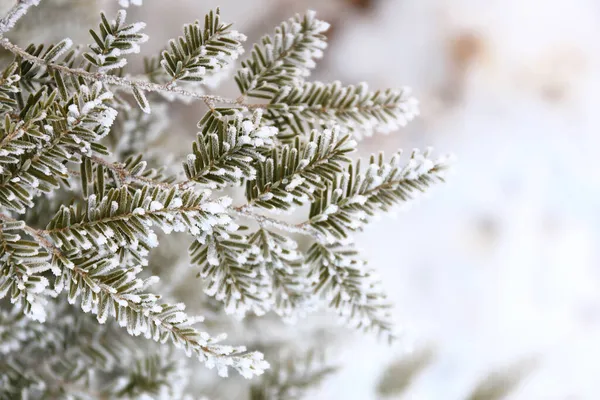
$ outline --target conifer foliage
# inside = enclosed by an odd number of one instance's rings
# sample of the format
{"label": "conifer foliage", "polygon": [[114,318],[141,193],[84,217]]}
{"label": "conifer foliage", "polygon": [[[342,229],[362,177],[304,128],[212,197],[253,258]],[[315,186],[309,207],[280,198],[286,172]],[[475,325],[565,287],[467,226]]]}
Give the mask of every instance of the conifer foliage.
{"label": "conifer foliage", "polygon": [[[76,50],[68,37],[56,44],[19,47],[3,36],[27,11],[34,12],[39,0],[18,0],[0,22],[0,45],[14,55],[0,73],[0,232],[0,397],[66,398],[179,398],[189,372],[169,343],[226,377],[231,369],[250,379],[270,368],[262,353],[222,343],[226,336],[208,334],[202,318],[187,314],[183,304],[150,273],[153,251],[166,235],[177,233],[189,241],[189,264],[198,277],[197,286],[223,310],[238,317],[273,313],[287,322],[297,320],[316,308],[331,309],[351,325],[393,339],[394,331],[387,300],[375,271],[362,260],[351,238],[375,216],[407,201],[444,179],[449,160],[416,150],[404,162],[400,151],[387,160],[381,153],[365,162],[352,156],[362,136],[403,126],[418,114],[417,103],[407,89],[369,90],[365,83],[353,86],[307,81],[326,45],[327,24],[310,12],[292,17],[258,42],[237,69],[234,61],[243,53],[244,36],[222,21],[219,10],[208,11],[202,23],[196,21],[183,27],[183,35],[170,41],[160,54],[147,58],[142,76],[128,72],[126,55],[139,52],[147,38],[144,22],[126,22],[126,10],[120,10],[112,20],[103,13],[85,51]],[[190,145],[190,153],[173,168],[164,168],[165,154],[147,151],[165,124],[169,102],[177,98],[205,101],[208,108]],[[234,68],[241,97],[233,99],[203,93],[206,83]],[[264,386],[254,384],[253,396],[287,392],[287,380],[270,374]],[[245,192],[245,200],[236,205],[222,190]],[[309,374],[289,373],[295,385],[306,386]],[[280,215],[296,211],[300,222],[290,223]],[[121,6],[141,5],[142,1],[120,1]],[[34,356],[41,361],[34,368],[28,364]],[[159,343],[139,340],[138,335]]]}

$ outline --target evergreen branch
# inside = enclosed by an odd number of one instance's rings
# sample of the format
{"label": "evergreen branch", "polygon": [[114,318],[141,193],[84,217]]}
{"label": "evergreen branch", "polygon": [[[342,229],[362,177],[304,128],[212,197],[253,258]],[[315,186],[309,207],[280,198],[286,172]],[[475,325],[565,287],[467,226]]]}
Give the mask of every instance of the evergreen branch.
{"label": "evergreen branch", "polygon": [[[82,82],[74,82],[67,80],[58,72],[31,62],[17,56],[15,61],[18,65],[18,72],[20,76],[19,85],[22,92],[34,92],[42,88],[51,89],[55,88],[59,90],[60,96],[63,100],[68,100],[70,91],[79,87]],[[41,59],[48,63],[53,63],[67,67],[73,67],[78,58],[79,53],[78,48],[72,49],[72,41],[67,38],[56,44],[51,44],[46,47],[42,44],[38,45],[30,44],[23,51]],[[21,103],[20,94],[15,95],[17,102]]]}
{"label": "evergreen branch", "polygon": [[404,126],[418,115],[418,101],[411,96],[409,88],[370,92],[366,83],[362,83],[356,86],[342,86],[340,82],[326,84],[319,82],[307,82],[301,85],[281,87],[273,96],[266,108],[265,118],[272,123],[291,134],[297,135],[315,128],[321,128],[336,124],[343,126],[354,132],[357,137],[364,135],[370,136],[374,131],[388,132]]}
{"label": "evergreen branch", "polygon": [[63,281],[69,283],[69,299],[72,303],[78,295],[82,296],[81,304],[84,311],[90,311],[97,315],[98,321],[103,322],[110,315],[115,317],[121,326],[126,327],[129,334],[136,336],[142,334],[147,338],[162,342],[170,339],[176,346],[185,350],[188,355],[195,353],[210,369],[216,365],[221,376],[227,376],[227,365],[231,366],[248,379],[255,374],[260,375],[263,369],[269,367],[260,353],[247,353],[245,347],[231,347],[217,344],[225,337],[212,338],[208,334],[195,329],[190,326],[203,319],[188,317],[183,311],[185,306],[181,304],[172,305],[158,303],[159,296],[143,292],[155,279],[139,280],[136,276],[142,268],[123,269],[112,271],[118,264],[118,260],[100,257],[89,260],[85,258],[73,260],[71,269],[63,267]]}
{"label": "evergreen branch", "polygon": [[242,67],[238,72],[235,79],[243,96],[266,98],[271,98],[281,87],[290,85],[294,86],[300,84],[315,65],[314,59],[321,58],[323,50],[326,46],[325,38],[323,34],[329,27],[328,23],[315,19],[315,11],[309,11],[304,16],[298,15],[284,22],[276,28],[273,36],[264,36],[259,44],[255,45],[250,58],[242,63]]}
{"label": "evergreen branch", "polygon": [[66,74],[107,84],[130,88],[135,87],[142,91],[151,92],[158,92],[175,94],[194,99],[219,103],[237,105],[245,105],[240,100],[230,99],[219,96],[201,94],[168,84],[163,85],[145,81],[138,80],[134,80],[113,75],[105,74],[101,72],[93,72],[78,68],[73,68],[55,63],[51,63],[27,52],[11,42],[8,39],[4,38],[0,40],[0,45],[12,53],[32,63]]}
{"label": "evergreen branch", "polygon": [[145,34],[137,33],[145,27],[145,23],[137,23],[125,25],[126,11],[122,9],[117,12],[116,20],[109,22],[104,13],[101,13],[101,22],[99,27],[100,33],[90,30],[90,33],[95,43],[89,46],[92,52],[84,53],[83,56],[87,61],[98,68],[98,71],[103,73],[110,70],[124,67],[127,63],[126,58],[120,58],[121,55],[133,53],[139,53],[140,49],[139,44],[146,42],[149,37]]}
{"label": "evergreen branch", "polygon": [[257,265],[256,258],[259,249],[252,245],[246,236],[238,233],[218,230],[212,235],[207,237],[205,241],[194,241],[189,249],[191,263],[200,266],[199,276],[208,280],[205,290],[206,294],[217,299],[225,304],[225,312],[241,318],[250,310],[257,315],[263,315],[268,309],[268,277],[263,269]]}
{"label": "evergreen branch", "polygon": [[255,374],[260,375],[268,365],[260,353],[248,353],[244,347],[225,346],[217,344],[223,337],[214,338],[189,326],[197,321],[183,313],[183,305],[158,304],[159,296],[143,292],[155,279],[140,280],[136,275],[141,271],[140,267],[114,269],[120,264],[112,255],[107,256],[93,251],[87,251],[83,254],[64,252],[50,240],[50,235],[0,213],[0,219],[29,234],[41,246],[54,256],[52,262],[55,268],[60,268],[61,274],[56,284],[56,291],[61,292],[67,283],[69,287],[69,301],[73,303],[78,296],[82,296],[81,306],[84,311],[96,314],[99,321],[104,323],[109,315],[114,316],[121,326],[125,326],[130,334],[135,336],[143,334],[148,338],[163,342],[170,338],[177,347],[183,347],[189,355],[192,351],[211,368],[216,365],[220,375],[227,376],[227,366],[231,366],[248,379]]}
{"label": "evergreen branch", "polygon": [[24,224],[14,221],[6,220],[4,215],[0,215],[3,221],[0,225],[0,271],[0,299],[9,294],[11,303],[20,302],[23,313],[30,318],[43,322],[46,317],[44,307],[47,301],[42,294],[47,291],[49,283],[48,279],[44,277],[43,273],[53,268],[50,264],[50,255],[38,247],[37,242],[22,240],[20,235],[14,232],[21,230]]}
{"label": "evergreen branch", "polygon": [[[219,8],[214,11],[210,11],[205,17],[204,26],[201,30],[199,20],[192,24],[187,24],[183,27],[184,35],[175,40],[170,40],[168,49],[162,52],[162,57],[160,64],[165,72],[171,77],[171,83],[182,81],[200,82],[224,69],[228,64],[236,59],[243,51],[242,42],[246,40],[245,36],[234,30],[230,30],[231,24],[221,23]],[[151,61],[146,62],[146,71],[156,80],[156,62]]]}
{"label": "evergreen branch", "polygon": [[310,308],[310,283],[308,279],[308,268],[303,262],[302,254],[298,251],[296,242],[291,239],[261,227],[249,238],[249,243],[259,249],[256,260],[269,278],[270,294],[270,305],[276,313],[286,320],[293,321],[299,316],[305,315]]}
{"label": "evergreen branch", "polygon": [[350,325],[367,331],[374,330],[387,336],[390,341],[394,340],[393,326],[389,310],[390,306],[387,300],[387,296],[382,292],[381,283],[374,271],[366,268],[366,263],[357,258],[358,253],[353,247],[336,244],[326,245],[315,242],[308,251],[306,262],[312,265],[313,289],[315,295],[319,295],[327,301],[330,307],[336,310],[340,316],[347,320]]}
{"label": "evergreen branch", "polygon": [[152,228],[157,225],[166,233],[177,231],[188,231],[199,240],[205,240],[207,235],[211,235],[217,226],[234,227],[232,220],[225,212],[231,200],[226,197],[216,201],[208,201],[209,192],[196,192],[190,189],[180,190],[175,187],[168,189],[145,186],[140,189],[131,190],[127,185],[104,192],[100,187],[96,193],[89,196],[85,207],[63,206],[52,219],[43,233],[50,236],[57,245],[68,250],[87,249],[94,247],[98,249],[106,249],[115,254],[119,248],[126,248],[130,251],[141,251],[144,255],[148,249],[158,245],[157,237]]}
{"label": "evergreen branch", "polygon": [[407,165],[401,165],[401,152],[396,153],[389,162],[385,164],[382,153],[377,159],[372,155],[368,168],[364,173],[360,171],[360,159],[355,166],[350,165],[347,173],[340,177],[324,191],[320,195],[312,205],[310,213],[310,225],[334,241],[348,238],[350,232],[361,230],[365,223],[378,212],[387,211],[396,204],[407,202],[418,192],[423,192],[431,185],[438,182],[443,182],[445,174],[448,168],[448,157],[443,157],[434,161],[429,158],[430,148],[423,155],[415,148]]}
{"label": "evergreen branch", "polygon": [[[104,90],[101,83],[96,82],[90,87],[82,84],[68,103],[56,102],[57,90],[53,91],[49,96],[42,96],[44,90],[29,96],[27,106],[20,112],[26,123],[31,119],[33,124],[27,131],[32,140],[16,161],[6,165],[0,179],[0,202],[3,206],[21,213],[25,212],[26,207],[31,207],[33,197],[40,192],[49,193],[58,186],[58,179],[67,179],[68,171],[65,165],[72,157],[72,152],[76,150],[88,154],[94,151],[104,153],[106,148],[96,143],[107,134],[117,112],[105,104],[112,99],[112,93]],[[32,149],[30,143],[35,145]]]}
{"label": "evergreen branch", "polygon": [[325,190],[325,182],[332,182],[344,169],[344,165],[351,162],[347,155],[355,150],[356,142],[347,135],[342,135],[337,127],[319,132],[313,131],[307,143],[302,143],[298,136],[293,145],[284,145],[273,149],[270,156],[263,161],[258,163],[256,178],[247,182],[246,189],[246,196],[250,204],[276,211],[288,211],[293,209],[295,205],[301,205],[314,199],[313,192]]}
{"label": "evergreen branch", "polygon": [[[263,215],[255,212],[251,203],[236,207],[226,207],[225,211],[233,215],[248,218],[256,222],[261,226],[274,228],[291,233],[298,233],[304,235],[313,237],[320,241],[326,242],[326,236],[311,227],[308,222],[299,224],[292,224]],[[193,181],[187,180],[179,182],[170,182],[162,181],[135,175],[126,164],[114,163],[97,156],[84,156],[88,159],[111,170],[117,177],[121,186],[137,182],[138,183],[153,186],[157,186],[164,189],[177,189],[182,190],[188,187]],[[70,171],[71,174],[82,177],[84,175],[74,171]],[[85,176],[92,178],[92,174],[88,172]],[[82,180],[88,180],[84,176]]]}
{"label": "evergreen branch", "polygon": [[[10,165],[19,164],[22,155],[30,152],[40,146],[39,138],[45,138],[45,132],[39,127],[38,123],[44,120],[47,116],[48,110],[51,106],[52,102],[48,100],[44,89],[40,89],[38,92],[29,96],[28,101],[19,114],[17,119],[8,113],[4,116],[4,122],[3,131],[0,135],[2,139],[0,142],[0,174],[5,174],[7,169],[10,169]],[[4,74],[4,75],[13,68],[9,67]],[[17,87],[15,92],[20,92]],[[48,97],[52,100],[52,95]]]}
{"label": "evergreen branch", "polygon": [[188,179],[206,185],[211,188],[222,188],[227,186],[240,184],[242,180],[254,179],[256,171],[252,164],[256,161],[264,159],[262,153],[274,145],[273,139],[277,132],[276,128],[261,126],[261,112],[255,112],[251,119],[243,119],[243,115],[232,110],[234,114],[230,117],[215,116],[213,112],[209,112],[199,123],[200,130],[192,147],[192,152],[183,164],[184,170]]}

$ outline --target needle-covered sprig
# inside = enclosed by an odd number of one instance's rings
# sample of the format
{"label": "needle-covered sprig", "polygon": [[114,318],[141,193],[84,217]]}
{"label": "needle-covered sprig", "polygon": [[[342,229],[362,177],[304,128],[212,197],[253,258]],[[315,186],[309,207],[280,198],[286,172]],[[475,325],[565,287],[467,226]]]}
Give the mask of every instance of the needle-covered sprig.
{"label": "needle-covered sprig", "polygon": [[[352,238],[375,216],[405,202],[444,179],[449,160],[414,151],[406,163],[397,152],[387,162],[382,155],[372,156],[366,167],[352,158],[359,138],[375,132],[397,130],[418,115],[418,104],[407,89],[369,89],[366,84],[320,83],[307,80],[326,47],[327,24],[310,11],[283,22],[254,46],[235,74],[240,94],[235,99],[205,93],[234,66],[246,37],[222,21],[219,9],[207,13],[203,21],[185,25],[180,36],[170,41],[157,57],[146,59],[142,75],[130,68],[124,56],[142,51],[145,23],[127,24],[123,9],[111,21],[102,13],[99,28],[89,31],[94,42],[82,53],[68,38],[46,45],[32,44],[23,49],[4,36],[38,0],[19,0],[0,21],[0,46],[15,56],[0,72],[0,300],[0,339],[0,398],[185,398],[186,378],[196,367],[165,346],[172,344],[225,376],[231,368],[247,378],[260,375],[270,366],[261,353],[223,344],[224,336],[207,334],[229,314],[250,319],[235,326],[248,327],[273,317],[293,323],[320,305],[334,311],[353,326],[394,338],[389,305],[377,273],[363,262]],[[280,368],[249,393],[257,398],[294,397],[332,371],[326,368],[313,373],[309,362],[304,369]],[[201,100],[207,107],[186,157],[169,150],[176,139],[173,124],[180,115],[170,108],[172,99]],[[239,340],[268,347],[264,328],[251,334],[243,328]],[[120,6],[141,5],[141,0],[120,0]],[[195,296],[185,296],[175,285],[184,284]],[[185,310],[199,310],[209,318],[195,317]],[[164,282],[152,275],[164,273],[174,278]]]}

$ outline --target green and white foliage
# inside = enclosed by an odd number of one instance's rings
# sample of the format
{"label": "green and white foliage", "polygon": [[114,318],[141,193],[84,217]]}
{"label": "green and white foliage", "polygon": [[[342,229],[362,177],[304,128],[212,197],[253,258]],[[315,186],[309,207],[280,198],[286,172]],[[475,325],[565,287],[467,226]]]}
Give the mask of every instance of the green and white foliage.
{"label": "green and white foliage", "polygon": [[264,275],[268,276],[270,289],[267,290],[271,294],[269,302],[271,309],[287,321],[294,322],[299,316],[303,316],[312,309],[312,297],[310,293],[310,283],[308,275],[308,269],[299,250],[298,245],[294,240],[271,230],[260,228],[252,236],[249,241],[253,248],[257,250],[256,260]]}
{"label": "green and white foliage", "polygon": [[281,87],[300,85],[315,66],[315,59],[321,58],[326,47],[326,37],[322,34],[328,30],[329,24],[316,18],[314,12],[310,11],[303,15],[297,15],[277,27],[273,36],[264,36],[259,43],[254,46],[249,59],[242,62],[242,67],[238,72],[235,79],[242,94],[246,96],[270,99],[278,92]]}
{"label": "green and white foliage", "polygon": [[192,150],[183,166],[188,179],[205,185],[213,189],[240,185],[243,180],[253,180],[257,172],[252,163],[266,159],[263,154],[274,145],[274,138],[278,132],[275,128],[261,125],[261,112],[256,111],[250,119],[244,119],[242,114],[234,109],[230,115],[225,115],[217,109],[206,115],[199,123],[200,131],[197,135],[197,139],[192,146]]}
{"label": "green and white foliage", "polygon": [[241,317],[250,312],[260,316],[271,310],[275,312],[287,321],[295,321],[299,315],[305,315],[310,309],[311,296],[308,269],[304,264],[296,242],[276,232],[261,228],[249,236],[241,233],[223,232],[211,236],[206,243],[194,242],[190,248],[192,262],[201,266],[199,276],[208,280],[205,293],[225,303],[225,312]]}
{"label": "green and white foliage", "polygon": [[257,315],[262,315],[267,311],[268,294],[268,279],[263,268],[257,264],[255,254],[258,250],[250,244],[247,236],[239,232],[229,232],[222,230],[209,237],[204,241],[195,241],[189,249],[191,259],[193,264],[198,264],[200,268],[199,276],[207,280],[205,293],[214,297],[225,304],[225,311],[229,314],[233,314],[241,318],[250,310]]}
{"label": "green and white foliage", "polygon": [[[47,46],[33,44],[23,49],[2,37],[0,45],[15,56],[0,71],[0,305],[10,307],[0,312],[0,398],[182,398],[185,378],[195,367],[164,347],[168,342],[226,377],[230,368],[247,378],[262,374],[270,366],[261,353],[223,344],[224,335],[211,335],[198,325],[204,318],[189,315],[177,294],[150,272],[188,281],[191,271],[178,266],[191,264],[199,278],[193,291],[207,294],[193,307],[217,320],[219,311],[257,321],[264,315],[293,322],[322,304],[335,311],[353,326],[394,336],[387,301],[375,272],[367,267],[351,243],[352,236],[376,215],[408,200],[444,178],[448,162],[417,151],[403,164],[399,152],[386,162],[382,155],[372,158],[364,171],[351,157],[359,136],[402,126],[417,115],[417,104],[406,89],[369,90],[365,84],[345,86],[306,81],[326,45],[324,33],[329,26],[309,12],[284,22],[256,45],[235,76],[242,96],[232,99],[198,92],[218,79],[242,53],[245,37],[223,22],[218,9],[207,14],[203,26],[198,22],[184,26],[182,36],[171,41],[159,57],[147,60],[142,78],[128,72],[125,55],[138,52],[146,37],[143,23],[126,24],[123,9],[112,22],[102,15],[99,30],[90,31],[95,42],[81,55],[68,38]],[[190,155],[177,162],[163,144],[171,139],[170,99],[203,100],[209,109],[200,120]],[[252,390],[253,398],[299,398],[302,390],[331,371],[282,368]],[[0,35],[4,35],[26,11],[39,2],[19,0],[0,21]],[[310,214],[293,224],[279,215],[310,203]],[[164,236],[171,234],[184,246],[165,246]],[[119,1],[123,7],[142,4],[137,1]],[[247,197],[234,207],[232,198],[241,198],[244,190]],[[267,103],[248,103],[248,98],[262,98]],[[160,258],[155,255],[161,237]]]}
{"label": "green and white foliage", "polygon": [[405,126],[408,122],[414,119],[419,113],[417,100],[412,96],[409,87],[398,90],[370,91],[366,82],[358,85],[342,86],[340,82],[335,82],[328,84],[317,82],[306,82],[300,85],[283,86],[271,97],[268,110],[264,117],[285,132],[297,135],[308,132],[312,129],[327,127],[338,123],[354,133],[357,138],[364,136],[371,136],[373,132],[389,132]]}
{"label": "green and white foliage", "polygon": [[262,354],[246,352],[245,346],[235,347],[219,344],[226,336],[212,337],[207,333],[197,330],[192,325],[202,321],[202,317],[190,317],[184,311],[185,305],[181,303],[175,304],[160,303],[160,296],[147,292],[147,287],[157,281],[156,277],[141,280],[137,275],[144,269],[139,265],[130,266],[117,258],[93,253],[84,255],[80,258],[71,257],[68,265],[62,265],[63,273],[56,282],[56,291],[67,291],[69,302],[74,303],[79,295],[82,311],[96,314],[98,322],[103,323],[110,317],[114,317],[122,327],[126,328],[128,333],[134,336],[143,335],[147,338],[162,343],[169,341],[186,352],[189,356],[194,355],[209,368],[217,367],[220,376],[227,376],[228,365],[236,370],[247,378],[260,373],[269,365],[262,360]]}
{"label": "green and white foliage", "polygon": [[395,205],[408,202],[419,193],[423,192],[430,186],[438,182],[443,182],[448,168],[449,157],[442,157],[435,160],[430,158],[430,148],[424,153],[420,153],[417,149],[413,151],[408,162],[403,165],[401,161],[401,152],[396,152],[389,162],[385,162],[381,153],[377,156],[372,156],[365,171],[361,171],[360,160],[349,166],[347,172],[337,176],[335,181],[319,194],[311,206],[310,217],[310,225],[327,236],[333,241],[347,239],[351,233],[359,230],[373,217],[381,211],[388,211]]}
{"label": "green and white foliage", "polygon": [[20,234],[20,230],[25,226],[23,222],[2,222],[0,234],[0,278],[0,299],[8,297],[11,303],[16,304],[26,316],[43,323],[46,318],[45,305],[47,301],[46,296],[49,291],[49,280],[44,276],[45,272],[51,270],[56,273],[61,273],[50,264],[50,256],[46,250],[41,248],[37,242],[24,240]]}
{"label": "green and white foliage", "polygon": [[341,134],[339,128],[326,129],[321,132],[313,131],[307,142],[302,142],[298,136],[293,144],[288,144],[273,148],[271,155],[261,162],[257,163],[255,178],[247,182],[246,189],[246,194],[248,201],[257,206],[275,211],[287,211],[314,199],[314,193],[325,189],[325,183],[333,181],[337,175],[343,172],[345,165],[351,161],[347,155],[355,150],[356,142],[347,135]]}
{"label": "green and white foliage", "polygon": [[18,63],[12,63],[2,72],[2,76],[0,82],[0,112],[3,116],[12,110],[17,106],[16,100],[13,98],[14,94],[20,91],[18,84],[20,77],[17,73]]}
{"label": "green and white foliage", "polygon": [[200,22],[196,21],[192,24],[186,24],[183,28],[183,36],[170,41],[167,49],[163,51],[160,64],[169,77],[171,83],[182,81],[201,82],[215,75],[239,57],[243,52],[242,43],[247,39],[244,35],[230,29],[231,25],[222,22],[220,18],[220,12],[217,7],[216,11],[212,11],[205,16],[204,26],[200,27]]}
{"label": "green and white foliage", "polygon": [[[19,82],[20,91],[24,93],[31,93],[36,92],[42,88],[57,88],[63,99],[67,100],[67,87],[72,86],[76,89],[82,82],[70,82],[69,78],[67,80],[56,70],[48,70],[47,64],[69,67],[73,67],[76,61],[82,61],[78,59],[79,51],[78,47],[72,49],[72,43],[70,39],[64,39],[56,45],[52,44],[46,47],[41,44],[31,44],[24,49],[25,54],[43,59],[43,63],[36,63],[31,61],[24,55],[16,59],[18,67],[16,72],[19,76]],[[15,95],[19,104],[23,104],[22,95]]]}
{"label": "green and white foliage", "polygon": [[123,68],[127,64],[127,60],[121,56],[140,52],[140,45],[148,40],[148,35],[139,32],[145,28],[145,23],[140,22],[131,24],[125,24],[126,10],[118,10],[115,20],[109,21],[103,13],[101,13],[101,22],[99,26],[99,33],[90,29],[90,33],[95,42],[89,46],[91,52],[84,53],[83,56],[88,62],[97,67],[99,72],[106,72],[115,69]]}
{"label": "green and white foliage", "polygon": [[[0,398],[12,398],[27,395],[31,398],[108,398],[125,399],[150,397],[164,399],[181,399],[189,378],[184,363],[174,358],[174,354],[158,346],[142,346],[138,341],[122,336],[119,328],[113,322],[98,326],[92,318],[78,315],[75,309],[62,302],[53,301],[53,315],[43,324],[0,310],[0,335],[9,341],[2,351],[3,356],[0,360]],[[27,363],[32,357],[37,361],[33,368]]]}
{"label": "green and white foliage", "polygon": [[351,245],[334,244],[330,245],[315,243],[308,251],[306,262],[312,266],[311,275],[313,282],[313,292],[321,298],[352,326],[384,335],[391,341],[394,337],[393,326],[390,315],[390,305],[381,287],[381,283],[374,270],[368,269],[365,262],[359,258],[357,250]]}
{"label": "green and white foliage", "polygon": [[68,101],[59,100],[56,90],[47,95],[44,88],[29,96],[26,105],[21,109],[18,120],[13,122],[11,117],[5,117],[3,129],[4,137],[0,146],[5,156],[0,175],[0,205],[21,214],[33,205],[32,198],[40,193],[49,193],[58,188],[60,180],[68,179],[69,175],[65,163],[77,159],[76,153],[91,154],[95,152],[102,154],[106,152],[105,148],[98,143],[108,132],[117,114],[116,110],[107,105],[112,98],[112,93],[106,90],[100,82],[95,82],[90,86],[82,84],[78,86]]}
{"label": "green and white foliage", "polygon": [[125,185],[118,189],[102,190],[89,196],[84,206],[64,206],[48,224],[46,232],[57,246],[67,251],[86,250],[92,248],[113,253],[122,248],[145,255],[149,249],[158,245],[158,240],[153,228],[160,227],[164,233],[179,232],[187,232],[203,242],[217,226],[226,229],[237,229],[231,218],[224,212],[225,206],[231,202],[226,198],[214,201],[206,199],[209,192],[200,192],[189,189],[180,190],[175,187],[169,189],[147,185],[140,189],[132,190]]}

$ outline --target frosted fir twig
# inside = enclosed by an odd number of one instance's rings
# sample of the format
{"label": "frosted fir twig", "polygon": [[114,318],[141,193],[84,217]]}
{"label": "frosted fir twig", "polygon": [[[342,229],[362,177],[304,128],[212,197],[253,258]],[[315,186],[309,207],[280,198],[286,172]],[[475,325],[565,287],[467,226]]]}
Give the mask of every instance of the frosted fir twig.
{"label": "frosted fir twig", "polygon": [[0,19],[0,36],[4,35],[8,31],[13,28],[20,18],[24,16],[30,7],[37,6],[40,2],[40,0],[17,0],[13,6],[4,17]]}
{"label": "frosted fir twig", "polygon": [[169,84],[161,85],[150,82],[120,77],[97,72],[92,72],[76,68],[72,68],[65,66],[48,62],[41,58],[30,54],[4,37],[0,42],[0,45],[12,53],[32,63],[67,74],[81,77],[111,85],[114,85],[132,88],[136,87],[139,91],[154,92],[172,93],[191,98],[204,101],[210,104],[216,103],[231,104],[242,106],[248,106],[237,99],[231,99],[213,95],[205,95],[194,92]]}
{"label": "frosted fir twig", "polygon": [[[315,237],[318,241],[325,243],[326,237],[308,224],[308,221],[300,224],[291,224],[259,214],[253,211],[252,204],[246,204],[241,206],[229,208],[227,211],[232,214],[249,218],[253,220],[262,226],[267,226],[291,233],[298,233],[304,235]],[[117,174],[121,183],[125,184],[131,181],[136,181],[145,184],[167,188],[175,187],[181,189],[193,183],[193,181],[187,180],[176,183],[170,183],[157,181],[150,178],[135,175],[118,163],[114,163],[97,156],[87,156],[93,161],[109,169]]]}
{"label": "frosted fir twig", "polygon": [[[226,366],[230,366],[238,370],[244,377],[249,378],[253,375],[259,375],[270,366],[263,358],[262,353],[256,352],[247,352],[244,346],[234,348],[230,346],[220,345],[212,341],[205,333],[201,333],[190,327],[192,319],[187,320],[187,316],[180,325],[173,317],[173,313],[164,309],[155,310],[157,304],[150,305],[151,309],[145,309],[142,303],[134,301],[132,295],[128,293],[121,294],[112,287],[101,281],[96,282],[98,275],[91,276],[90,272],[74,264],[48,237],[51,231],[39,230],[27,225],[22,221],[17,220],[4,214],[0,213],[0,220],[12,223],[21,223],[20,229],[28,234],[43,248],[54,255],[67,270],[83,279],[87,284],[93,284],[95,293],[101,293],[113,299],[120,305],[125,305],[133,311],[142,314],[154,324],[169,332],[175,343],[179,347],[185,347],[186,353],[195,348],[201,350],[201,359],[209,365],[217,365],[220,376],[227,376]],[[175,305],[176,311],[182,311],[181,306]],[[223,364],[218,365],[220,359]]]}

